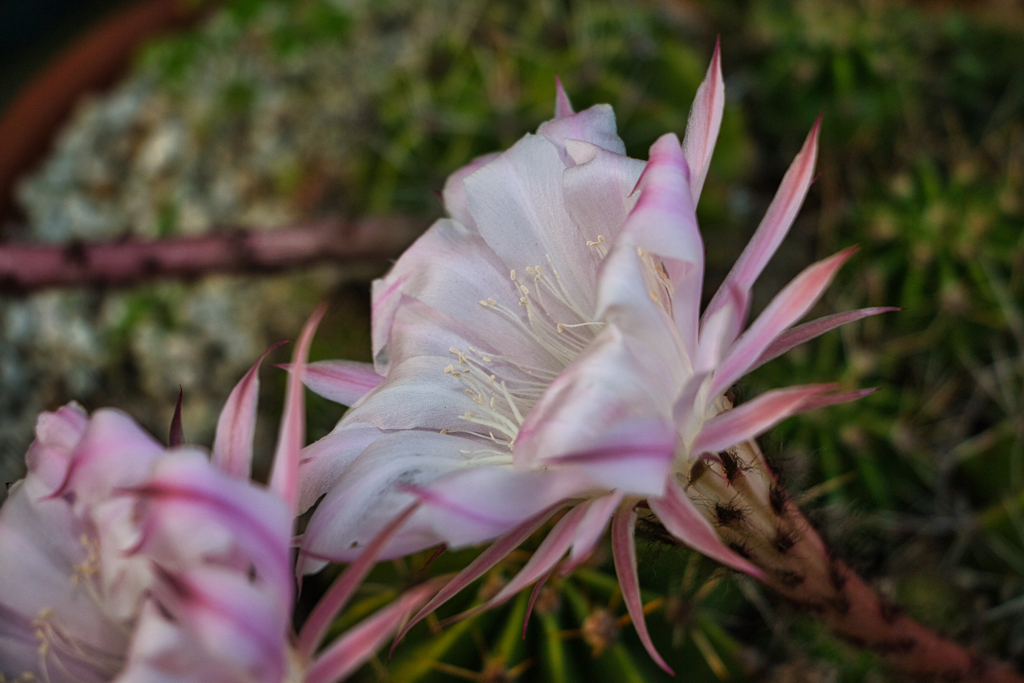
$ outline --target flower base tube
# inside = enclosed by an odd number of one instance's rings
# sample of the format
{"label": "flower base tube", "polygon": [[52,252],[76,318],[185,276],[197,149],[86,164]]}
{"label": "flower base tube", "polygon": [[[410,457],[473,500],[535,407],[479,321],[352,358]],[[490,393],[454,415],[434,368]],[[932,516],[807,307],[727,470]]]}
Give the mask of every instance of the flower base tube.
{"label": "flower base tube", "polygon": [[1006,665],[987,662],[968,649],[945,638],[902,613],[899,608],[879,594],[839,560],[832,557],[815,530],[779,485],[755,443],[748,441],[705,461],[693,471],[686,485],[687,493],[700,509],[708,510],[709,520],[732,549],[763,572],[762,580],[798,607],[812,613],[838,635],[857,646],[873,651],[894,670],[917,679],[982,683],[1024,682],[1024,678]]}

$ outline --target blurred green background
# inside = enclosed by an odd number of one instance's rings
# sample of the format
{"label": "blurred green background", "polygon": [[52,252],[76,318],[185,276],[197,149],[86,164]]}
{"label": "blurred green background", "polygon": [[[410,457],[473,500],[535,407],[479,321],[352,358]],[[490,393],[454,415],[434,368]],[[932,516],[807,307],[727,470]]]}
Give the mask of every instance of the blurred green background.
{"label": "blurred green background", "polygon": [[[81,108],[52,156],[17,192],[26,221],[18,238],[56,241],[77,237],[190,234],[228,223],[270,228],[319,215],[415,214],[428,221],[442,213],[437,194],[449,173],[479,154],[506,147],[552,115],[556,73],[578,109],[603,101],[613,105],[629,154],[641,158],[660,133],[684,130],[690,102],[720,36],[727,93],[725,121],[698,212],[706,243],[711,294],[751,234],[817,114],[823,115],[818,178],[786,243],[755,290],[755,313],[804,265],[852,244],[861,247],[815,312],[888,305],[903,309],[835,331],[765,366],[737,388],[741,398],[781,385],[830,380],[880,390],[862,401],[789,420],[763,440],[787,484],[838,554],[914,617],[990,654],[1024,664],[1024,190],[1024,5],[1018,2],[781,1],[767,0],[557,0],[452,2],[226,1],[196,28],[146,47],[124,84]],[[32,377],[50,387],[32,407],[52,408],[71,398],[137,410],[162,435],[182,378],[146,379],[146,368],[167,365],[167,340],[206,340],[173,356],[174,368],[193,369],[191,439],[207,443],[216,407],[254,354],[209,353],[245,335],[247,350],[291,334],[320,297],[332,300],[332,311],[314,346],[314,358],[368,358],[368,281],[380,266],[260,279],[273,302],[253,316],[213,313],[219,331],[205,328],[194,310],[239,311],[255,286],[245,279],[221,279],[219,285],[163,283],[124,292],[49,294],[44,306],[94,311],[84,323],[101,353],[81,357],[93,374],[45,365],[61,346],[41,344],[37,327],[0,345],[0,367],[30,393]],[[893,681],[872,657],[838,640],[760,587],[641,530],[640,567],[653,637],[681,680]],[[607,552],[584,570],[545,589],[524,642],[519,636],[525,600],[433,635],[420,625],[390,662],[376,661],[359,673],[363,680],[665,681],[627,626]],[[345,623],[421,575],[426,556],[380,566]],[[311,397],[310,434],[328,432],[344,409]],[[524,560],[517,556],[497,567],[472,593],[491,594]],[[280,404],[282,377],[265,372],[266,425]],[[41,304],[32,299],[6,305],[6,318],[38,316]],[[462,566],[472,552],[444,555],[427,570],[433,574]],[[29,436],[13,429],[2,448],[20,458]]]}

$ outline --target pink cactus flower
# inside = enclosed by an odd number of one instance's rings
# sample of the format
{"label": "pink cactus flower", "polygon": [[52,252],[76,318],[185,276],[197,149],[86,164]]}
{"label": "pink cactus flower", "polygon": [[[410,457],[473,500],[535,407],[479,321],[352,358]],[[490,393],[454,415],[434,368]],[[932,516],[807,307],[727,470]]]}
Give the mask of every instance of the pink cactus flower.
{"label": "pink cactus flower", "polygon": [[328,683],[343,678],[374,653],[405,617],[434,591],[429,585],[415,588],[317,653],[328,626],[363,578],[395,527],[389,529],[338,579],[296,638],[290,633],[295,587],[291,553],[297,482],[296,471],[303,434],[302,374],[317,315],[307,326],[298,345],[273,472],[267,488],[249,481],[258,383],[256,365],[234,390],[221,416],[212,460],[200,449],[184,447],[166,450],[123,412],[102,409],[89,416],[75,403],[39,417],[36,440],[28,451],[29,476],[13,486],[0,518],[0,680],[79,681],[236,681]]}
{"label": "pink cactus flower", "polygon": [[[745,330],[751,288],[789,229],[812,182],[819,126],[816,122],[750,243],[704,311],[700,311],[705,251],[695,212],[723,115],[724,90],[718,48],[697,95],[682,143],[670,132],[654,142],[647,163],[626,157],[610,106],[598,105],[576,114],[559,83],[554,118],[504,152],[483,157],[452,175],[442,193],[450,218],[437,221],[373,287],[373,365],[340,361],[311,364],[306,384],[317,393],[353,406],[331,434],[305,449],[300,467],[302,510],[325,494],[304,535],[302,570],[315,571],[326,559],[349,559],[377,535],[394,513],[418,498],[425,503],[384,549],[385,558],[443,543],[455,547],[499,539],[419,613],[424,615],[494,564],[562,507],[570,507],[523,569],[489,604],[496,604],[549,574],[568,553],[564,572],[588,557],[610,521],[615,563],[628,610],[649,653],[667,669],[650,642],[642,617],[633,538],[636,506],[642,501],[677,539],[731,567],[760,577],[761,571],[726,545],[715,528],[715,496],[725,495],[731,448],[753,439],[790,415],[862,396],[867,392],[838,392],[833,384],[776,389],[734,408],[724,394],[738,379],[770,359],[834,327],[887,309],[864,309],[794,326],[813,306],[853,250],[843,251],[801,272]],[[771,476],[751,480],[748,495],[769,508]]]}

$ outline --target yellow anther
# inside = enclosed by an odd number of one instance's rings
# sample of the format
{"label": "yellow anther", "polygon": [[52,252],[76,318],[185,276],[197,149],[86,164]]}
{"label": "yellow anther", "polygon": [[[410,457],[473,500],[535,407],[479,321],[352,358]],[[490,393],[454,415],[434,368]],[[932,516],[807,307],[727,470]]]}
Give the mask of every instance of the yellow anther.
{"label": "yellow anther", "polygon": [[516,271],[513,269],[512,268],[510,275],[512,281],[515,281],[516,279]]}
{"label": "yellow anther", "polygon": [[653,302],[659,303],[660,302],[660,298],[658,294],[654,291],[653,290],[649,290],[649,295]]}

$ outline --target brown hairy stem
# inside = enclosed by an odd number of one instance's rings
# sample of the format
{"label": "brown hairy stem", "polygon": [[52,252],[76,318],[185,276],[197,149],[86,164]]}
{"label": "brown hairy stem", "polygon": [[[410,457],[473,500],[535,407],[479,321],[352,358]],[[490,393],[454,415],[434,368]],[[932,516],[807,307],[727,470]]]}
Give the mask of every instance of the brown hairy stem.
{"label": "brown hairy stem", "polygon": [[766,573],[763,581],[798,607],[813,614],[849,643],[875,652],[894,670],[917,680],[969,683],[1024,683],[1024,676],[1004,664],[987,662],[974,653],[904,615],[897,607],[874,590],[843,563],[833,558],[815,530],[783,490],[755,442],[745,442],[729,450],[721,465],[704,466],[699,477],[691,479],[686,492],[704,510],[726,544]]}
{"label": "brown hairy stem", "polygon": [[280,229],[257,231],[233,230],[197,237],[186,237],[146,241],[134,239],[105,242],[74,241],[56,245],[0,244],[0,292],[20,294],[50,288],[92,286],[126,286],[156,278],[193,278],[213,273],[278,271],[324,261],[382,260],[399,255],[426,226],[420,221],[403,215],[351,221],[330,219]]}
{"label": "brown hairy stem", "polygon": [[988,662],[966,648],[942,636],[903,614],[897,606],[880,595],[844,564],[829,556],[819,536],[793,504],[788,502],[784,513],[800,530],[797,541],[783,553],[786,559],[752,556],[751,560],[767,572],[766,583],[799,607],[813,613],[837,634],[856,646],[871,650],[885,660],[891,668],[918,679],[967,683],[1021,683],[1024,678],[1005,664]]}

